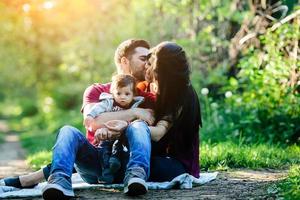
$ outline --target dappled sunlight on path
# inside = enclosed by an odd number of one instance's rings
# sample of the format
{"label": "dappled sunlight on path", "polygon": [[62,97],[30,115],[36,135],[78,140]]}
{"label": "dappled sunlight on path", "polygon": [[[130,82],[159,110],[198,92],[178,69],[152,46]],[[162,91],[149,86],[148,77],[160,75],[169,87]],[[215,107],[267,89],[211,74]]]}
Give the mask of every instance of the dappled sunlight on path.
{"label": "dappled sunlight on path", "polygon": [[230,180],[239,180],[258,181],[275,181],[286,178],[287,174],[288,171],[265,169],[263,170],[256,170],[258,171],[250,170],[242,170],[234,171],[227,175],[232,179]]}

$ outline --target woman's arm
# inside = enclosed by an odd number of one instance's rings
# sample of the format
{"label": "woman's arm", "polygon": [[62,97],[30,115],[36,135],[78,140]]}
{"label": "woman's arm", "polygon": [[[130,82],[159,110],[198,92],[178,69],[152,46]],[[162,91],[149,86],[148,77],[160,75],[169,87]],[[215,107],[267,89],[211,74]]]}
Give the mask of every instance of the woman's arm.
{"label": "woman's arm", "polygon": [[156,142],[160,140],[167,132],[171,126],[171,125],[168,121],[162,120],[161,120],[155,125],[157,126],[149,126],[151,134],[151,139]]}

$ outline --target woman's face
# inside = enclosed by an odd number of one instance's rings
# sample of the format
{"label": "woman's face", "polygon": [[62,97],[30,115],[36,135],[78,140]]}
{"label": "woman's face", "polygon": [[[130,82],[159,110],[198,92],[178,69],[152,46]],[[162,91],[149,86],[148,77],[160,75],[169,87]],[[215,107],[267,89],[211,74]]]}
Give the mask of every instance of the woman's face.
{"label": "woman's face", "polygon": [[158,94],[159,90],[156,70],[156,56],[152,53],[150,57],[148,59],[146,63],[146,69],[147,69],[145,77],[146,79],[150,84],[150,89],[152,93]]}

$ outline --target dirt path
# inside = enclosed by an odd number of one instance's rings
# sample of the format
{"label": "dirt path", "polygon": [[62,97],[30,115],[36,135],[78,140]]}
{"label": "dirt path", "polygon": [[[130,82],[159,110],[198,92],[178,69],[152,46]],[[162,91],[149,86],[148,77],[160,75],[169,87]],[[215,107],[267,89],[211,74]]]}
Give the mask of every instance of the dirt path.
{"label": "dirt path", "polygon": [[4,141],[0,146],[0,178],[12,175],[18,175],[23,174],[30,171],[24,159],[25,158],[25,154],[23,149],[22,149],[20,144],[18,135],[13,133],[10,133],[7,126],[4,121],[0,121],[0,134],[5,134]]}
{"label": "dirt path", "polygon": [[[275,196],[270,195],[267,191],[268,187],[286,176],[286,171],[268,170],[267,169],[261,170],[249,170],[242,169],[226,172],[220,172],[216,180],[202,186],[193,188],[192,190],[150,190],[147,195],[141,197],[131,198],[123,195],[122,191],[109,189],[88,189],[74,191],[77,197],[73,199],[155,199],[207,199],[211,200],[216,199],[269,199],[267,200],[275,199]],[[0,144],[0,178],[5,176],[22,174],[30,171],[27,166],[24,160],[24,152],[19,143],[17,135],[9,133],[9,132],[4,122],[0,121],[0,132],[4,132],[7,133],[4,143]],[[38,198],[28,198],[30,199],[39,200],[43,199],[40,197]]]}
{"label": "dirt path", "polygon": [[[163,190],[149,191],[147,195],[140,199],[208,199],[212,200],[219,199],[242,199],[240,200],[249,199],[275,199],[275,197],[268,194],[267,189],[270,185],[283,178],[286,174],[286,172],[278,171],[264,170],[260,171],[246,170],[237,170],[229,172],[221,172],[218,176],[217,180],[215,180],[209,183],[199,187],[195,187],[191,190]],[[84,190],[76,191],[77,199],[98,199],[101,197],[112,199],[133,199],[123,195],[122,191],[112,190]]]}

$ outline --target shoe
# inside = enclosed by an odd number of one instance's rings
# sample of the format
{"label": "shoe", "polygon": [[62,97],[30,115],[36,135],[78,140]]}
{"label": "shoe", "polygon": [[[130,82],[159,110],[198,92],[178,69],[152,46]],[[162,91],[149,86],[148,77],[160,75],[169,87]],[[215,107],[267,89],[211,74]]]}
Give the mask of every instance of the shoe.
{"label": "shoe", "polygon": [[142,168],[138,167],[133,167],[135,168],[127,169],[126,174],[124,180],[124,194],[131,196],[143,195],[147,193],[148,191],[148,187],[146,181],[146,174],[144,170]]}
{"label": "shoe", "polygon": [[124,193],[130,196],[134,196],[143,195],[147,193],[148,192],[148,188],[146,183],[145,180],[144,180],[140,178],[130,178],[128,182],[124,188]]}
{"label": "shoe", "polygon": [[51,185],[47,185],[43,190],[43,195],[42,193],[43,199],[48,200],[52,200],[56,199],[58,200],[69,199],[72,197],[65,196],[63,192],[59,189],[55,187],[57,187],[57,185],[55,185],[49,184]]}
{"label": "shoe", "polygon": [[66,178],[68,177],[64,175],[66,174],[58,173],[60,174],[54,174],[50,175],[48,179],[48,183],[42,190],[42,195],[45,200],[51,200],[58,199],[56,200],[64,199],[62,200],[69,199],[75,196],[73,191],[72,189],[71,182],[70,178]]}
{"label": "shoe", "polygon": [[110,157],[109,162],[110,170],[112,174],[114,174],[120,169],[121,165],[120,160],[118,158],[114,157]]}

